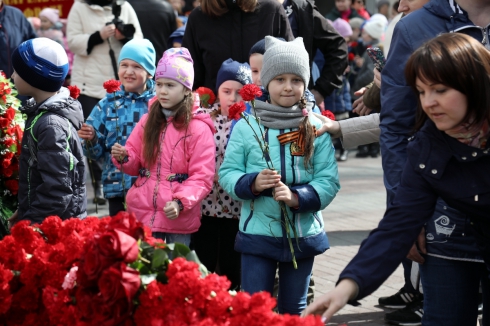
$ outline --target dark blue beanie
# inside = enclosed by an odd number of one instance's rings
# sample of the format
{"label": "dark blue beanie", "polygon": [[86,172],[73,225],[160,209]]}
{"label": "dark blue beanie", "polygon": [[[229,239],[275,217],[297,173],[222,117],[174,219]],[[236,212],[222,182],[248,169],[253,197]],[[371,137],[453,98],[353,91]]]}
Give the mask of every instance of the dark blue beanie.
{"label": "dark blue beanie", "polygon": [[60,44],[48,38],[35,38],[22,43],[13,51],[12,58],[12,64],[15,71],[22,79],[30,85],[43,91],[50,92],[56,92],[62,87],[69,68],[68,58],[64,49]]}
{"label": "dark blue beanie", "polygon": [[[265,38],[264,38],[255,43],[250,50],[249,54],[249,58],[252,54],[260,54],[264,55],[265,51]],[[278,40],[285,41],[285,39],[278,37],[276,37]]]}
{"label": "dark blue beanie", "polygon": [[221,66],[218,72],[217,76],[216,87],[217,92],[222,83],[226,81],[231,80],[236,81],[244,85],[252,83],[251,69],[248,63],[241,63],[234,61],[231,58],[224,61]]}

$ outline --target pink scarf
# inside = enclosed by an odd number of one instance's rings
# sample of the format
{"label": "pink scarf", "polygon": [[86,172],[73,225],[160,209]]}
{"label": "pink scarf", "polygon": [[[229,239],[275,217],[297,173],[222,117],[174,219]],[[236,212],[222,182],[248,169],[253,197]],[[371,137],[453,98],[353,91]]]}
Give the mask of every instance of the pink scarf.
{"label": "pink scarf", "polygon": [[469,128],[468,127],[469,123],[462,124],[450,130],[446,130],[446,134],[469,146],[483,149],[486,148],[487,140],[490,135],[489,124],[487,119],[480,125],[475,125]]}
{"label": "pink scarf", "polygon": [[346,20],[348,22],[349,22],[349,18],[351,14],[351,9],[349,9],[347,10],[339,13],[341,14],[341,19]]}

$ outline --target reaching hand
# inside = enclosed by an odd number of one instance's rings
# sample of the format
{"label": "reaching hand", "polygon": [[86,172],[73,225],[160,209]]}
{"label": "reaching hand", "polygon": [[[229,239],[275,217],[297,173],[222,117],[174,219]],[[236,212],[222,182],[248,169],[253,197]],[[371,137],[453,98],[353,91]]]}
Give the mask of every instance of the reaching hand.
{"label": "reaching hand", "polygon": [[93,127],[85,123],[83,123],[82,127],[78,132],[79,137],[85,140],[90,141],[94,139],[95,137],[95,132]]}
{"label": "reaching hand", "polygon": [[299,202],[297,196],[291,191],[289,187],[280,181],[279,181],[275,188],[274,189],[274,199],[277,201],[282,201],[287,205],[290,207],[295,207],[299,206]]}
{"label": "reaching hand", "polygon": [[167,218],[171,219],[175,219],[179,216],[180,212],[180,209],[178,203],[174,201],[168,201],[163,209],[165,214]]}
{"label": "reaching hand", "polygon": [[343,279],[333,290],[318,298],[303,311],[302,316],[313,314],[318,315],[322,315],[322,322],[328,322],[332,316],[346,305],[349,300],[354,298],[358,291],[357,284],[353,280],[349,279]]}
{"label": "reaching hand", "polygon": [[425,254],[427,254],[426,247],[425,228],[422,228],[421,232],[419,234],[416,242],[412,247],[409,252],[407,256],[409,259],[418,263],[422,264],[426,261],[420,253]]}
{"label": "reaching hand", "polygon": [[330,134],[332,138],[338,138],[342,136],[340,125],[341,124],[337,121],[332,120],[322,115],[315,113],[313,114],[322,121],[322,127],[316,131],[316,136],[318,137],[322,135],[326,132]]}
{"label": "reaching hand", "polygon": [[277,185],[281,178],[281,176],[275,171],[267,169],[263,169],[257,176],[253,184],[253,189],[251,189],[255,192],[259,192],[259,193],[267,189],[275,187]]}
{"label": "reaching hand", "polygon": [[111,154],[116,160],[120,160],[127,156],[127,152],[125,147],[117,143],[116,143],[112,146],[111,150]]}
{"label": "reaching hand", "polygon": [[364,87],[354,93],[354,95],[359,96],[361,96],[356,100],[354,101],[352,106],[353,108],[353,112],[358,114],[361,116],[369,115],[372,111],[373,110],[369,108],[364,104],[363,100],[363,97],[364,93],[368,90]]}

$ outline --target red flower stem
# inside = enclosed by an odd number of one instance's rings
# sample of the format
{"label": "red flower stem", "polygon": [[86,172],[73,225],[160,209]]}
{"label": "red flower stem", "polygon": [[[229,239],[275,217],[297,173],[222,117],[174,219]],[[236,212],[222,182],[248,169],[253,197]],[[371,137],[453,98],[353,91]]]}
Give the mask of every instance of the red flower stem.
{"label": "red flower stem", "polygon": [[[125,183],[125,179],[123,165],[123,157],[119,156],[118,160],[120,164],[120,169],[122,176],[122,181],[123,201],[123,206],[125,210],[127,209],[126,200]],[[116,105],[116,94],[115,92],[113,93],[114,99],[114,104],[116,116],[116,140],[120,145],[120,137],[118,119],[119,119],[118,114],[118,108]]]}

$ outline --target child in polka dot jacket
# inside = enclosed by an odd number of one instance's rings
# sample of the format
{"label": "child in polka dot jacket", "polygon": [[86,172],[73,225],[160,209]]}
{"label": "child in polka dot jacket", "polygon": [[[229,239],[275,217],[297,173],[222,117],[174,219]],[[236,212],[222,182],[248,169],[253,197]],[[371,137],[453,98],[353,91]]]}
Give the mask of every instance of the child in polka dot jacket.
{"label": "child in polka dot jacket", "polygon": [[229,107],[242,99],[238,93],[243,86],[252,82],[251,70],[247,63],[240,63],[229,59],[224,61],[217,75],[218,102],[208,108],[199,109],[211,115],[216,131],[214,136],[216,148],[216,173],[212,191],[202,202],[202,215],[201,226],[194,239],[195,249],[201,261],[210,271],[214,272],[218,262],[220,274],[227,276],[232,283],[231,288],[238,290],[240,286],[240,254],[234,250],[235,237],[239,228],[239,216],[241,208],[241,202],[235,200],[219,185],[217,173],[223,161],[226,148],[231,131],[232,120],[228,118]]}

